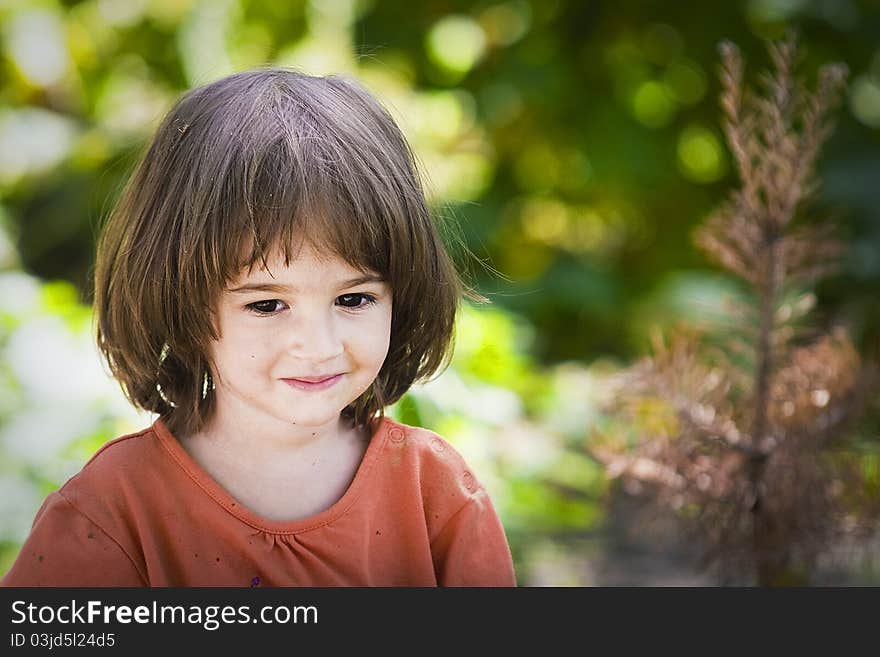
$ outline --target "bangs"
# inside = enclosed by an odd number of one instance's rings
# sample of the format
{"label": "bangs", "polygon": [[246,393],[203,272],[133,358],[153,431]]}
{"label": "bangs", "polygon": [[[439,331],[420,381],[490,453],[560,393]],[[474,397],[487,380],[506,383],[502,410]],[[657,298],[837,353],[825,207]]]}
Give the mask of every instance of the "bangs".
{"label": "bangs", "polygon": [[[264,162],[257,175],[245,181],[240,197],[228,199],[228,205],[241,220],[229,236],[229,250],[223,280],[227,283],[245,270],[251,271],[255,267],[265,267],[271,254],[282,254],[286,265],[295,259],[304,244],[313,247],[317,252],[336,256],[359,269],[373,271],[388,279],[390,272],[388,244],[393,240],[393,225],[387,218],[405,211],[381,200],[388,198],[386,190],[365,182],[365,176],[346,175],[335,167],[325,167],[322,159],[313,157],[313,153],[291,153],[289,145],[282,142],[270,154],[271,162]],[[298,155],[306,161],[296,161],[291,155]]]}

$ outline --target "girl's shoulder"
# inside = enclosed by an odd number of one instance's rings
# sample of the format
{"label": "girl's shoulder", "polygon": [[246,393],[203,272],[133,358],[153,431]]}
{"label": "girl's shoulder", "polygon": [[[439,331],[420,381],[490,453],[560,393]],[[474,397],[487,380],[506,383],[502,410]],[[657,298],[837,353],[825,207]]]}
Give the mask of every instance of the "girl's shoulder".
{"label": "girl's shoulder", "polygon": [[463,455],[447,440],[433,431],[420,427],[406,425],[392,420],[385,425],[387,432],[379,462],[387,476],[378,478],[387,485],[375,498],[380,499],[383,491],[386,499],[400,500],[406,498],[395,517],[406,518],[414,506],[421,510],[418,520],[427,532],[439,581],[446,585],[512,585],[515,581],[510,553],[501,523],[487,490],[481,483]]}
{"label": "girl's shoulder", "polygon": [[118,476],[131,477],[134,472],[148,466],[158,455],[159,442],[154,426],[150,426],[139,431],[123,435],[106,442],[88,459],[79,472],[69,479],[62,489],[76,483],[82,479],[112,481]]}
{"label": "girl's shoulder", "polygon": [[142,430],[121,436],[107,442],[71,477],[59,488],[58,493],[79,510],[87,515],[113,513],[120,505],[120,501],[135,499],[154,490],[156,485],[160,485],[160,472],[164,467],[165,458],[154,425]]}
{"label": "girl's shoulder", "polygon": [[150,441],[156,440],[155,428],[151,425],[138,431],[122,435],[110,440],[102,445],[83,466],[83,470],[97,463],[103,464],[129,458],[133,453],[144,449]]}
{"label": "girl's shoulder", "polygon": [[438,455],[443,460],[459,465],[464,463],[464,458],[451,443],[434,431],[423,427],[408,425],[388,417],[383,420],[388,442],[392,445],[406,448],[419,456]]}
{"label": "girl's shoulder", "polygon": [[395,464],[405,472],[417,474],[423,488],[428,489],[441,488],[447,491],[454,489],[462,499],[471,497],[483,488],[463,455],[447,440],[436,432],[422,427],[407,425],[387,417],[384,421],[387,434],[386,447],[401,458],[387,459],[390,464]]}

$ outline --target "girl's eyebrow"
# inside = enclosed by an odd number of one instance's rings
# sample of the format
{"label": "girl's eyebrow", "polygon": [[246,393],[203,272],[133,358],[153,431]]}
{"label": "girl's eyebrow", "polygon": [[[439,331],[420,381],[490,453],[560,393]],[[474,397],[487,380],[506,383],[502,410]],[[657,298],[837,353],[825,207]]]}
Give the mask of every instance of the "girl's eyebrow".
{"label": "girl's eyebrow", "polygon": [[[297,290],[294,286],[289,286],[281,284],[269,282],[243,284],[237,287],[228,289],[228,292],[235,293],[246,293],[256,291],[276,293],[285,293]],[[374,274],[367,274],[355,278],[344,280],[338,282],[338,288],[341,289],[349,288],[368,283],[384,283],[385,279],[382,276]]]}

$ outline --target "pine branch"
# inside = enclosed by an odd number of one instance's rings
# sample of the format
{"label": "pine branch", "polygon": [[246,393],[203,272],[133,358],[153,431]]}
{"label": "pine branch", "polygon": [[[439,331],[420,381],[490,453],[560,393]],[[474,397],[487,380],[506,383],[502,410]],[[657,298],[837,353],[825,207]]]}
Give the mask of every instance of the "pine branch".
{"label": "pine branch", "polygon": [[[837,64],[821,68],[815,90],[810,92],[795,75],[798,62],[795,38],[768,47],[773,71],[761,77],[761,93],[755,94],[744,83],[742,56],[732,43],[721,44],[722,122],[741,183],[696,232],[694,242],[723,267],[748,285],[744,300],[728,300],[726,319],[709,315],[694,326],[677,328],[668,338],[652,335],[652,353],[617,377],[621,397],[614,410],[634,425],[614,438],[595,436],[589,452],[605,465],[610,475],[648,486],[658,502],[687,510],[693,526],[708,542],[707,558],[725,568],[753,565],[760,583],[778,583],[793,575],[795,560],[809,565],[834,536],[845,530],[839,518],[877,517],[880,509],[847,491],[859,491],[862,479],[859,468],[839,466],[827,449],[847,446],[847,430],[864,407],[868,380],[856,349],[842,329],[823,337],[807,321],[817,299],[808,287],[836,269],[844,249],[830,220],[805,224],[798,219],[818,188],[814,167],[822,144],[832,131],[831,113],[845,84],[846,69]],[[846,500],[860,501],[843,513]],[[865,522],[848,520],[850,527]]]}

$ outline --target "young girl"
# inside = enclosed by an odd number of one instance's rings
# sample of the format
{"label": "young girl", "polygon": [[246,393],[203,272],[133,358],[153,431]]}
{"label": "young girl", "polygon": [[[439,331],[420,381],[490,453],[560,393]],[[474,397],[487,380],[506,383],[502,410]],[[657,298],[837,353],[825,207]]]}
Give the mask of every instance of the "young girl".
{"label": "young girl", "polygon": [[44,502],[17,560],[1,582],[8,586],[514,586],[511,556],[501,523],[484,488],[451,446],[432,432],[394,422],[382,413],[415,383],[438,371],[449,357],[455,312],[463,287],[428,213],[411,152],[395,123],[375,100],[352,82],[273,69],[240,73],[187,93],[165,119],[106,226],[98,245],[95,286],[98,344],[131,402],[160,416],[149,429],[108,442],[80,471]]}

